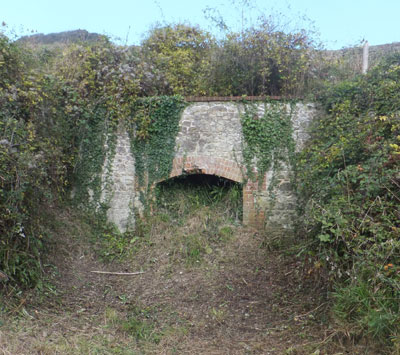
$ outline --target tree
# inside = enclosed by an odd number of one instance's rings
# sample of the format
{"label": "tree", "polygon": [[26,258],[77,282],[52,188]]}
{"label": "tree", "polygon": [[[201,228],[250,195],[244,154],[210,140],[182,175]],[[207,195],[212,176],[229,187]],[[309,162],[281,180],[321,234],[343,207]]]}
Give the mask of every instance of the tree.
{"label": "tree", "polygon": [[304,90],[308,83],[310,66],[314,49],[314,44],[310,36],[304,31],[289,33],[276,30],[269,20],[263,19],[258,25],[245,29],[240,33],[231,31],[221,42],[219,47],[214,53],[208,80],[213,92],[228,95],[297,95]]}
{"label": "tree", "polygon": [[143,41],[141,49],[142,63],[142,79],[141,81],[142,93],[146,95],[167,94],[196,95],[201,95],[206,94],[207,89],[203,83],[204,74],[210,62],[210,51],[213,47],[215,42],[211,35],[195,26],[191,26],[183,24],[177,24],[163,27],[156,27],[150,30],[147,38]]}

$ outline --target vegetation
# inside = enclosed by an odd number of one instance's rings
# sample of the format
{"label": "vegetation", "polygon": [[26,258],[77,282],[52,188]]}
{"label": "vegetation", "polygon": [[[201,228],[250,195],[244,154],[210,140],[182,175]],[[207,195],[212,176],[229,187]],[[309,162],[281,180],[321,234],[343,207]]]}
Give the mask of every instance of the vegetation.
{"label": "vegetation", "polygon": [[[100,201],[101,168],[107,156],[112,158],[116,128],[124,121],[139,133],[134,143],[138,166],[153,156],[160,160],[158,175],[167,175],[170,163],[168,154],[172,151],[170,144],[165,147],[159,145],[172,141],[180,111],[183,107],[182,99],[174,98],[134,100],[141,96],[168,94],[198,95],[213,94],[230,95],[235,94],[295,94],[294,82],[301,84],[298,70],[306,70],[303,64],[312,59],[308,55],[312,41],[307,39],[306,33],[293,34],[275,31],[264,22],[240,34],[232,33],[225,40],[218,42],[207,32],[189,25],[171,25],[152,29],[140,48],[115,46],[103,37],[97,37],[92,41],[64,41],[56,45],[53,40],[43,45],[32,45],[27,38],[19,42],[12,42],[4,36],[0,37],[1,105],[1,230],[2,236],[0,269],[7,274],[14,285],[34,286],[40,279],[40,251],[46,236],[41,231],[42,223],[40,210],[59,201],[66,201],[71,189],[76,203]],[[256,72],[247,72],[243,78],[237,76],[250,61]],[[103,205],[92,204],[99,212],[107,209],[105,200]],[[149,172],[148,184],[161,178]],[[233,63],[228,62],[233,57],[239,61]],[[233,82],[225,83],[225,78],[230,78]],[[167,120],[172,114],[173,122]]]}
{"label": "vegetation", "polygon": [[[298,233],[309,242],[303,250],[313,264],[308,273],[321,276],[332,291],[333,308],[338,324],[354,335],[367,334],[381,342],[399,347],[400,301],[400,246],[399,242],[400,162],[400,55],[389,56],[364,76],[355,75],[348,62],[322,56],[314,38],[306,31],[287,32],[274,26],[269,20],[263,20],[238,32],[228,31],[220,41],[198,27],[185,24],[154,27],[139,47],[116,46],[102,36],[90,41],[32,46],[26,40],[16,43],[0,35],[0,277],[9,279],[7,285],[16,290],[42,286],[43,256],[55,235],[46,214],[53,208],[71,202],[97,216],[95,227],[104,240],[101,253],[105,259],[116,259],[129,247],[134,251],[144,244],[151,225],[143,221],[134,234],[119,235],[104,219],[108,201],[101,201],[102,166],[114,154],[116,131],[122,124],[129,130],[141,187],[145,189],[169,175],[180,114],[185,105],[182,95],[278,95],[300,98],[313,92],[325,111],[313,123],[311,140],[297,161],[296,178],[302,218]],[[260,173],[294,155],[294,145],[291,137],[290,114],[271,107],[261,118],[249,104],[242,121],[245,140],[244,155],[250,171],[255,163]],[[231,236],[235,219],[240,215],[237,189],[228,190],[231,199],[227,199],[223,188],[205,196],[193,187],[192,206],[202,207],[204,199],[227,212],[231,225],[205,211],[206,227],[174,238],[168,257],[186,260],[187,268],[198,265]],[[164,206],[165,194],[175,191],[174,185],[166,189],[159,185],[159,222],[185,220],[187,205]],[[153,326],[147,326],[139,310],[135,308],[121,328],[139,338],[153,338]],[[210,314],[222,323],[223,313],[217,306]]]}
{"label": "vegetation", "polygon": [[175,139],[179,131],[179,121],[185,104],[182,96],[161,96],[159,97],[139,98],[132,104],[132,118],[129,123],[129,132],[131,137],[132,153],[135,158],[135,163],[136,173],[140,187],[145,193],[154,183],[168,178],[172,167],[172,162],[174,157]]}
{"label": "vegetation", "polygon": [[3,37],[0,37],[0,128],[1,132],[0,147],[0,231],[1,235],[0,254],[0,267],[13,282],[25,287],[37,284],[40,280],[40,255],[45,237],[43,229],[45,216],[41,211],[43,206],[50,203],[63,193],[66,182],[66,173],[69,163],[65,153],[70,147],[70,127],[63,110],[58,107],[62,104],[57,96],[58,86],[51,77],[37,75],[29,71],[32,65],[31,59],[16,46]]}
{"label": "vegetation", "polygon": [[316,53],[316,44],[310,34],[305,31],[301,31],[294,33],[286,33],[282,31],[277,31],[269,21],[264,19],[257,25],[249,28],[241,33],[229,33],[216,50],[214,60],[211,64],[209,82],[213,94],[234,95],[277,95],[298,97],[303,95],[309,90],[312,77],[311,67]]}
{"label": "vegetation", "polygon": [[171,95],[175,94],[184,95],[204,95],[207,91],[208,83],[204,81],[206,71],[210,65],[211,55],[211,48],[215,45],[215,41],[210,34],[196,27],[182,24],[172,26],[156,27],[151,30],[142,44],[140,50],[141,54],[142,88],[144,95]]}
{"label": "vegetation", "polygon": [[[244,143],[242,148],[244,161],[247,169],[247,174],[251,179],[255,180],[254,171],[257,171],[259,184],[263,184],[263,179],[266,173],[273,167],[274,176],[272,176],[272,182],[275,182],[275,175],[279,173],[282,164],[286,164],[294,168],[293,160],[294,156],[295,144],[293,137],[293,133],[291,115],[292,108],[290,102],[286,105],[279,105],[273,102],[265,102],[265,111],[261,114],[256,105],[246,104],[245,111],[241,118],[242,127],[244,139]],[[270,183],[271,190],[275,185]]]}
{"label": "vegetation", "polygon": [[229,32],[224,39],[218,41],[210,34],[196,27],[180,24],[154,28],[140,46],[142,88],[144,95],[168,95],[175,94],[200,96],[205,95],[239,96],[244,95],[274,95],[295,96],[304,95],[311,87],[316,76],[310,69],[319,57],[316,43],[311,34],[305,31],[290,33],[276,29],[271,20],[261,19],[258,24],[252,26],[241,33]]}
{"label": "vegetation", "polygon": [[[320,312],[319,301],[304,283],[301,264],[292,256],[281,256],[281,250],[272,251],[264,247],[262,233],[242,227],[238,221],[237,209],[241,204],[240,186],[223,179],[204,175],[191,175],[183,178],[159,184],[154,214],[140,224],[134,232],[106,239],[100,228],[93,229],[94,221],[73,208],[52,210],[48,219],[58,221],[45,265],[47,282],[39,297],[29,297],[29,293],[24,293],[13,306],[8,298],[9,314],[0,313],[0,352],[15,354],[33,353],[58,354],[110,354],[211,353],[227,351],[231,354],[250,353],[265,353],[265,348],[280,354],[311,354],[320,349],[324,353],[325,345],[320,343],[326,336],[316,318]],[[92,270],[142,272],[132,276],[104,275],[94,274]]]}
{"label": "vegetation", "polygon": [[1,80],[0,84],[1,170],[1,195],[0,199],[1,225],[0,269],[8,275],[11,284],[18,284],[25,287],[33,286],[40,281],[40,255],[43,242],[47,236],[41,231],[44,224],[42,210],[58,201],[65,199],[72,185],[76,186],[75,195],[77,201],[87,201],[89,190],[96,198],[100,193],[99,188],[101,168],[105,156],[104,143],[109,133],[114,131],[120,118],[127,116],[128,99],[138,91],[138,83],[131,71],[133,60],[129,52],[111,45],[108,41],[68,46],[63,52],[45,53],[38,51],[31,54],[1,35],[0,40],[0,59]]}
{"label": "vegetation", "polygon": [[400,76],[400,55],[394,55],[386,59],[364,76],[330,87],[320,99],[326,112],[314,122],[312,137],[301,156],[299,172],[299,196],[303,210],[302,233],[313,241],[308,253],[315,256],[314,272],[322,267],[325,272],[326,281],[337,286],[333,294],[335,315],[342,324],[351,326],[349,332],[355,335],[365,333],[381,341],[394,341],[398,347],[400,327],[400,244],[398,223],[400,219],[399,209],[400,197],[400,116],[399,80]]}

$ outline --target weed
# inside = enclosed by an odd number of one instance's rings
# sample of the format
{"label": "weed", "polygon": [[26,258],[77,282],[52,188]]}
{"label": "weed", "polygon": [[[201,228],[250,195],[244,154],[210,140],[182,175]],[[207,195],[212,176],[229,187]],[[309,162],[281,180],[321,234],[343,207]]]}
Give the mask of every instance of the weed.
{"label": "weed", "polygon": [[216,308],[214,307],[210,310],[210,314],[213,320],[214,320],[218,323],[223,323],[226,316],[226,314],[225,310],[220,307]]}
{"label": "weed", "polygon": [[228,241],[233,235],[233,230],[231,226],[223,226],[225,227],[221,227],[219,231],[218,236],[221,241]]}
{"label": "weed", "polygon": [[123,331],[128,333],[132,336],[138,341],[143,340],[149,341],[158,344],[164,334],[160,331],[156,330],[156,317],[157,309],[149,307],[147,308],[142,308],[135,306],[130,309],[127,315],[126,320],[121,323],[121,328]]}
{"label": "weed", "polygon": [[[147,240],[149,246],[161,243],[165,246],[167,252],[163,255],[168,255],[172,263],[183,262],[188,268],[202,263],[206,256],[213,254],[218,248],[219,243],[229,241],[234,232],[234,227],[232,223],[236,223],[241,210],[241,185],[213,176],[190,175],[186,177],[173,179],[159,184],[156,188],[156,203],[153,210],[153,214],[140,221],[135,233],[141,240]],[[147,262],[155,258],[148,256]],[[158,237],[163,235],[163,241]]]}
{"label": "weed", "polygon": [[129,231],[122,233],[119,232],[114,225],[103,220],[99,219],[95,216],[86,216],[85,218],[87,223],[91,226],[91,230],[89,230],[91,240],[95,247],[96,252],[104,261],[111,262],[114,260],[120,260],[129,258],[137,252],[143,245],[147,243],[148,225],[145,224],[138,220],[135,230],[135,232]]}
{"label": "weed", "polygon": [[120,317],[117,310],[113,308],[107,307],[104,312],[104,320],[106,325],[110,325],[112,326],[116,324],[119,320]]}
{"label": "weed", "polygon": [[185,258],[187,263],[192,265],[196,263],[199,263],[201,258],[205,251],[201,238],[199,235],[193,234],[195,235],[190,235],[186,236],[183,247],[183,249],[182,253]]}
{"label": "weed", "polygon": [[363,331],[378,340],[386,340],[390,335],[395,338],[397,327],[400,321],[399,315],[399,302],[388,295],[386,289],[374,289],[366,282],[362,280],[354,280],[352,283],[345,287],[338,288],[333,295],[335,302],[333,309],[334,313],[339,320],[350,322],[358,326],[352,330],[354,336]]}
{"label": "weed", "polygon": [[197,174],[171,179],[157,185],[156,191],[157,203],[161,213],[169,215],[178,219],[189,214],[194,210],[206,206],[214,206],[220,208],[222,213],[232,220],[240,220],[242,213],[242,185],[219,177],[208,175],[195,175]]}

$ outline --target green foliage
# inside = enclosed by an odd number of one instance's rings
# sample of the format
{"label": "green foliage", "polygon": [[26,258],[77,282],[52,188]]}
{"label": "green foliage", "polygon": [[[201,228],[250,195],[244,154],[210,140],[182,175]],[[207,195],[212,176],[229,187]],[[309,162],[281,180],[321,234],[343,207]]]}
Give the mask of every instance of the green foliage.
{"label": "green foliage", "polygon": [[[399,146],[400,138],[400,56],[396,55],[385,60],[366,75],[349,82],[344,82],[329,89],[321,101],[327,112],[315,121],[312,130],[312,138],[300,159],[298,193],[302,210],[302,231],[311,238],[318,257],[325,267],[329,279],[347,283],[343,289],[340,283],[336,295],[336,313],[338,317],[358,324],[364,330],[382,339],[399,332],[399,314],[398,303],[392,300],[400,300],[400,274],[398,270],[400,263],[400,246],[398,222],[400,218],[399,210],[400,196],[400,150]],[[348,317],[343,315],[349,310]]]}
{"label": "green foliage", "polygon": [[277,25],[269,18],[261,17],[256,25],[245,28],[240,32],[228,31],[225,37],[218,42],[208,33],[196,27],[183,24],[152,28],[139,50],[141,59],[140,69],[142,95],[170,95],[174,94],[199,96],[206,95],[269,95],[302,96],[311,89],[320,78],[319,71],[312,70],[312,67],[320,63],[321,55],[317,50],[317,45],[310,31],[301,30],[292,32],[277,29]]}
{"label": "green foliage", "polygon": [[232,237],[233,233],[233,231],[231,227],[229,226],[223,226],[219,231],[219,238],[222,240],[228,240]]}
{"label": "green foliage", "polygon": [[[241,117],[242,130],[243,130],[244,143],[242,148],[244,161],[247,169],[247,176],[254,180],[258,177],[259,184],[262,184],[266,172],[273,167],[275,176],[278,173],[282,163],[289,164],[293,162],[295,146],[292,131],[291,113],[292,107],[281,103],[265,102],[265,109],[262,111],[260,107],[255,104],[245,104],[245,110]],[[254,175],[257,171],[257,177]]]}
{"label": "green foliage", "polygon": [[333,309],[336,316],[341,323],[346,327],[346,323],[353,323],[358,327],[352,331],[357,334],[365,333],[379,341],[386,340],[391,336],[395,336],[400,320],[400,309],[398,300],[388,287],[383,287],[375,290],[371,287],[370,283],[364,280],[354,283],[345,286],[341,286],[333,295],[335,303]]}
{"label": "green foliage", "polygon": [[[316,59],[315,43],[309,33],[299,31],[291,33],[279,30],[268,20],[261,20],[257,25],[243,29],[241,33],[230,32],[219,43],[208,33],[196,27],[181,24],[155,28],[150,32],[140,48],[119,47],[100,37],[97,41],[34,47],[12,43],[4,35],[0,37],[0,269],[10,277],[11,283],[30,287],[40,280],[40,255],[46,242],[42,209],[68,199],[73,186],[75,201],[105,215],[107,201],[100,202],[102,194],[101,188],[110,173],[109,163],[114,154],[117,129],[125,124],[130,131],[140,187],[144,193],[155,183],[168,177],[171,170],[179,118],[185,104],[181,96],[136,99],[138,95],[171,94],[194,95],[222,95],[263,94],[300,95],[320,73],[310,70]],[[321,177],[339,195],[343,190],[343,181],[355,180],[349,191],[360,185],[364,192],[355,202],[337,199],[329,208],[330,213],[314,218],[324,228],[314,235],[329,244],[335,239],[330,224],[349,230],[347,223],[354,205],[362,201],[386,221],[393,221],[397,216],[393,211],[396,199],[389,200],[385,196],[395,196],[398,181],[396,173],[399,142],[395,139],[387,140],[386,136],[397,134],[396,124],[399,98],[398,84],[399,68],[395,58],[369,74],[367,81],[362,79],[333,88],[321,100],[331,115],[329,121],[335,132],[325,131],[316,145],[330,142],[325,159],[316,170],[314,164],[306,165],[303,183],[305,199],[314,195],[310,185],[318,186],[328,202],[331,191],[326,185],[313,183]],[[248,106],[243,119],[245,161],[250,175],[255,166],[261,176],[274,164],[275,168],[291,159],[293,149],[289,114],[271,104],[260,118],[254,108]],[[125,247],[124,242],[110,233],[110,245]],[[369,173],[360,176],[357,164],[361,156],[365,164],[360,167]],[[331,217],[337,210],[344,211],[344,219]],[[342,149],[346,158],[346,166],[339,164]],[[393,231],[382,226],[387,240]],[[352,127],[352,116],[357,115],[358,127]],[[216,189],[212,198],[218,199],[221,191]],[[370,226],[369,219],[365,218],[362,227]],[[370,237],[378,229],[371,229],[366,235]],[[232,195],[240,195],[240,190],[231,190]],[[308,153],[317,158],[317,149]],[[368,143],[357,145],[358,139]],[[341,174],[331,174],[336,168]],[[361,208],[358,213],[362,215],[366,210]],[[345,135],[345,140],[334,140]]]}
{"label": "green foliage", "polygon": [[200,235],[191,234],[186,236],[185,237],[184,242],[181,251],[183,257],[186,262],[191,265],[195,265],[195,263],[199,263],[202,256],[205,252],[206,248],[206,245],[204,245],[204,241]]}
{"label": "green foliage", "polygon": [[207,90],[203,79],[205,70],[209,64],[210,58],[210,51],[213,46],[214,41],[211,35],[197,27],[181,24],[160,27],[156,27],[149,32],[148,36],[143,42],[141,47],[142,61],[142,90],[147,95],[204,95]]}
{"label": "green foliage", "polygon": [[[74,44],[44,56],[37,51],[29,52],[1,36],[0,41],[0,181],[0,212],[1,216],[0,269],[8,275],[11,283],[27,287],[34,286],[41,278],[40,255],[46,242],[46,236],[42,231],[45,225],[42,210],[64,199],[72,184],[76,187],[75,196],[78,201],[92,201],[98,203],[100,195],[100,177],[106,154],[113,155],[114,133],[120,119],[124,119],[130,112],[131,101],[140,88],[135,73],[135,57],[132,51],[114,46],[105,40],[90,44]],[[108,151],[104,148],[107,141]]]}
{"label": "green foliage", "polygon": [[64,191],[66,180],[66,172],[64,150],[67,146],[69,135],[68,126],[57,119],[64,119],[63,113],[55,109],[52,112],[53,117],[48,117],[49,106],[59,103],[56,93],[57,87],[53,80],[31,69],[32,62],[30,58],[24,55],[16,45],[9,42],[5,37],[0,37],[0,50],[1,54],[0,69],[2,73],[0,81],[0,217],[0,269],[8,275],[12,284],[19,284],[26,288],[39,282],[41,273],[40,254],[46,236],[43,232],[43,214],[39,211],[47,204],[52,202],[56,196]]}
{"label": "green foliage", "polygon": [[171,179],[157,185],[156,192],[156,204],[155,208],[158,218],[149,221],[152,227],[159,225],[163,229],[167,228],[172,230],[164,230],[164,238],[168,238],[170,250],[169,254],[172,260],[179,263],[183,261],[187,267],[200,266],[207,256],[213,253],[219,243],[227,242],[234,233],[233,225],[241,219],[240,212],[242,204],[241,185],[236,183],[231,183],[227,180],[213,176],[203,175],[188,175],[188,176]]}
{"label": "green foliage", "polygon": [[136,58],[133,52],[113,45],[104,40],[96,43],[81,45],[77,44],[69,46],[63,53],[54,60],[53,69],[58,80],[64,84],[64,90],[69,98],[65,107],[67,111],[75,120],[75,152],[73,152],[73,175],[76,201],[91,201],[98,205],[100,198],[101,173],[106,156],[111,159],[114,153],[115,143],[115,134],[118,124],[130,115],[130,107],[139,89],[139,83],[136,73]]}
{"label": "green foliage", "polygon": [[311,36],[305,31],[301,31],[293,33],[276,30],[274,25],[268,19],[261,19],[260,23],[239,33],[230,32],[215,50],[209,72],[208,80],[212,93],[223,95],[276,95],[295,96],[304,95],[309,86],[312,75],[309,69],[313,61],[313,54],[316,46]]}
{"label": "green foliage", "polygon": [[[195,210],[206,206],[210,206],[214,208],[218,206],[228,219],[235,221],[241,219],[242,207],[242,185],[237,183],[231,183],[227,180],[213,176],[203,175],[189,175],[171,179],[157,184],[155,193],[158,208],[160,213],[164,212],[171,219],[178,219],[191,214]],[[222,236],[228,234],[228,231],[221,231]]]}
{"label": "green foliage", "polygon": [[127,259],[133,255],[144,246],[149,244],[148,236],[149,232],[149,226],[144,221],[140,220],[136,221],[135,231],[130,231],[123,233],[119,232],[114,225],[100,220],[100,224],[98,216],[93,216],[93,219],[97,221],[96,235],[93,239],[97,253],[104,261],[111,262],[117,259]]}
{"label": "green foliage", "polygon": [[179,131],[179,122],[185,103],[182,97],[178,96],[163,96],[159,97],[140,98],[133,102],[132,107],[132,118],[128,124],[128,128],[131,139],[132,153],[135,158],[135,162],[136,174],[138,178],[140,187],[145,190],[151,187],[153,183],[163,180],[169,177],[174,156],[175,139]]}
{"label": "green foliage", "polygon": [[98,249],[97,251],[104,260],[108,261],[112,261],[115,259],[121,258],[126,256],[129,249],[134,250],[134,244],[136,241],[135,237],[132,236],[127,233],[126,234],[122,234],[114,228],[103,228],[103,231],[97,236],[96,241],[98,244]]}

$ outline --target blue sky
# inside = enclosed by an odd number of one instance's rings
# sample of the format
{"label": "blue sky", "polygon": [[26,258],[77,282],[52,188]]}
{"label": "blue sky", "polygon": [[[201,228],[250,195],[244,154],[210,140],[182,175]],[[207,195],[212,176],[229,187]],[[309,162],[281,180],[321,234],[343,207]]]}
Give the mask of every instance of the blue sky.
{"label": "blue sky", "polygon": [[[81,29],[108,35],[115,38],[119,37],[121,43],[134,44],[138,44],[153,23],[187,22],[200,25],[203,29],[212,30],[211,22],[205,18],[204,11],[207,7],[217,9],[230,27],[240,29],[242,22],[251,23],[260,14],[270,15],[280,13],[285,15],[279,19],[288,28],[310,27],[311,21],[320,34],[320,38],[327,49],[335,49],[360,43],[364,38],[372,45],[388,43],[400,41],[400,0],[232,0],[115,0],[0,0],[0,22],[4,21],[8,26],[8,34],[11,30],[20,35],[26,34],[29,29],[39,33],[50,33],[68,30]],[[248,1],[253,9],[242,12],[242,3]],[[307,21],[303,20],[304,16],[309,17]]]}

